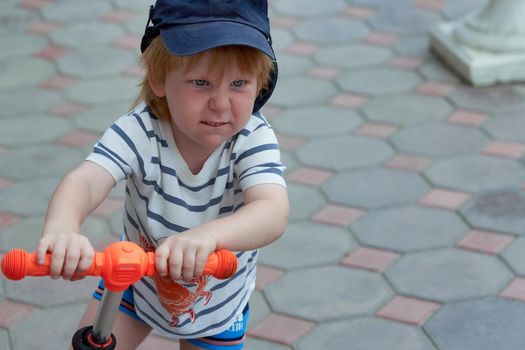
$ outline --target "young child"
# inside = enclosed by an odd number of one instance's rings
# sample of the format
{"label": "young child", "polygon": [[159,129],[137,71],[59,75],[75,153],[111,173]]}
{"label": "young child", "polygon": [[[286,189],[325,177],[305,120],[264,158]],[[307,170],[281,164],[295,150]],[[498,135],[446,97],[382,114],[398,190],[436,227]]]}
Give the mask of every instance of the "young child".
{"label": "young child", "polygon": [[[272,128],[259,111],[272,92],[276,78],[276,65],[270,37],[266,1],[256,0],[230,1],[208,1],[158,0],[152,9],[142,44],[143,62],[147,71],[138,100],[132,111],[118,119],[104,134],[85,161],[62,180],[50,201],[42,237],[36,251],[41,259],[47,251],[52,253],[51,277],[73,279],[89,267],[95,253],[87,238],[80,233],[80,224],[103,200],[118,181],[126,180],[123,239],[135,242],[155,254],[158,277],[142,279],[126,291],[113,330],[120,349],[135,349],[152,329],[180,341],[181,349],[242,349],[248,314],[248,300],[254,288],[258,249],[279,238],[285,230],[289,209],[278,145]],[[227,281],[201,275],[208,254],[221,248],[235,251],[239,262],[237,273]],[[93,298],[89,303],[81,325],[92,325],[99,303]]]}

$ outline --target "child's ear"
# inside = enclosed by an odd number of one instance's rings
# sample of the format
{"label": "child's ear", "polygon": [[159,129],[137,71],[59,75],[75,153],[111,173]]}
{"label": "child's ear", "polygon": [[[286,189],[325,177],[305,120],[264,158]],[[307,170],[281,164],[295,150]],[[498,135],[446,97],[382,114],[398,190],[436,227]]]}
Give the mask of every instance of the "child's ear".
{"label": "child's ear", "polygon": [[164,87],[164,83],[158,80],[153,71],[151,67],[148,67],[147,78],[148,78],[148,82],[155,96],[160,97],[164,97],[165,95]]}

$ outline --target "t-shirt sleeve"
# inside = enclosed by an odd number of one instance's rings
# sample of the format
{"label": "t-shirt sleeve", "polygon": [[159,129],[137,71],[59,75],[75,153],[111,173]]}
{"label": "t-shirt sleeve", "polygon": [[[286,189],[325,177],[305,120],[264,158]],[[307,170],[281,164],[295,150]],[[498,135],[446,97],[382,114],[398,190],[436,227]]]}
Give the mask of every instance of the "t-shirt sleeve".
{"label": "t-shirt sleeve", "polygon": [[243,143],[241,141],[241,146],[237,152],[237,156],[235,162],[235,172],[238,178],[240,186],[243,191],[252,186],[262,184],[278,184],[286,187],[284,176],[285,167],[281,161],[281,156],[277,139],[273,130],[267,121],[258,125],[253,131],[249,132],[245,129],[239,137],[244,137]]}
{"label": "t-shirt sleeve", "polygon": [[147,156],[147,152],[149,141],[148,136],[139,117],[132,115],[124,115],[108,128],[98,142],[94,145],[92,153],[87,156],[86,160],[96,163],[106,169],[114,178],[117,183],[134,175],[139,175],[144,173],[144,160]]}

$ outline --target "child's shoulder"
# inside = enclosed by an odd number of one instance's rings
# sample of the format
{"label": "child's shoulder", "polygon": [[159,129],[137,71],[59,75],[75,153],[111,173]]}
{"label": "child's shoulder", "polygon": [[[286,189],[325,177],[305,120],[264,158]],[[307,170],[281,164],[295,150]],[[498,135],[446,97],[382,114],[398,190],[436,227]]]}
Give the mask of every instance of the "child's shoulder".
{"label": "child's shoulder", "polygon": [[244,130],[250,133],[257,130],[261,128],[272,129],[271,125],[270,124],[264,115],[260,112],[255,112],[257,113],[252,114],[245,126]]}

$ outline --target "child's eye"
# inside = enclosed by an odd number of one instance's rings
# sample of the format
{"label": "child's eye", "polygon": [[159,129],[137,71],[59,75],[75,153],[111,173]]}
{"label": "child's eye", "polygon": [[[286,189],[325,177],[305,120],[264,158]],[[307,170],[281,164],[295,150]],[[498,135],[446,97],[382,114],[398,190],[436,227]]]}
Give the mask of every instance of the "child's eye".
{"label": "child's eye", "polygon": [[205,80],[201,79],[196,79],[192,81],[195,86],[199,87],[203,87],[209,85],[209,82]]}
{"label": "child's eye", "polygon": [[244,84],[245,86],[246,80],[236,80],[232,82],[232,86],[236,88],[239,88],[243,86]]}

